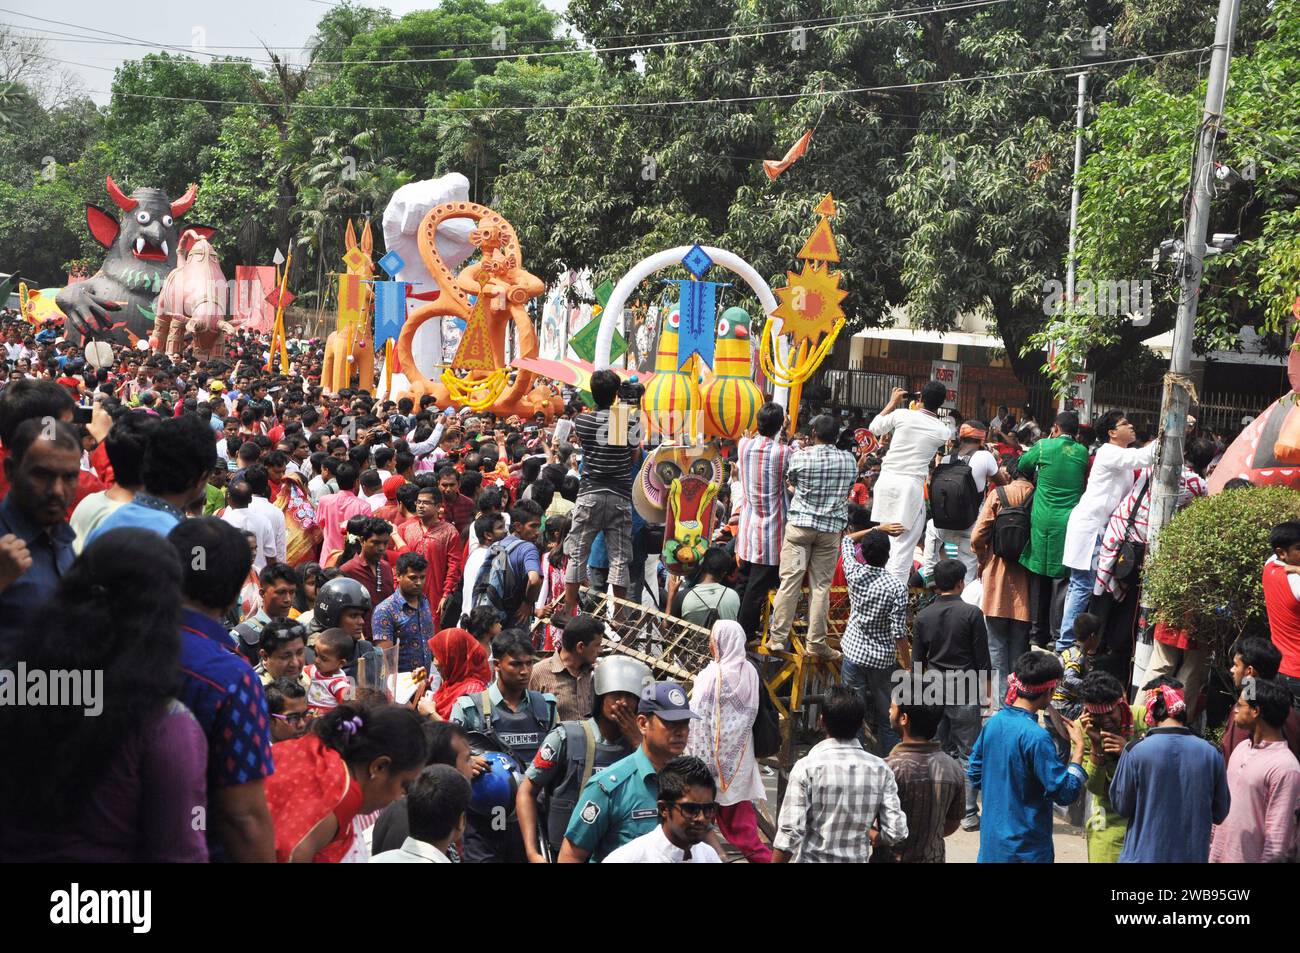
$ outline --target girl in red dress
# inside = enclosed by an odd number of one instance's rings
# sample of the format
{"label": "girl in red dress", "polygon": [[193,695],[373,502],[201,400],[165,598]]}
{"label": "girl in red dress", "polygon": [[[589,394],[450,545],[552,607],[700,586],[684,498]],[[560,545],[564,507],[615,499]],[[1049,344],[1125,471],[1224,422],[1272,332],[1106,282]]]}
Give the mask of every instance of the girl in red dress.
{"label": "girl in red dress", "polygon": [[308,734],[273,746],[275,773],[265,781],[266,796],[274,824],[277,862],[338,863],[353,847],[355,815],[379,811],[402,795],[426,763],[427,746],[420,716],[410,709],[390,704],[346,703],[317,718]]}

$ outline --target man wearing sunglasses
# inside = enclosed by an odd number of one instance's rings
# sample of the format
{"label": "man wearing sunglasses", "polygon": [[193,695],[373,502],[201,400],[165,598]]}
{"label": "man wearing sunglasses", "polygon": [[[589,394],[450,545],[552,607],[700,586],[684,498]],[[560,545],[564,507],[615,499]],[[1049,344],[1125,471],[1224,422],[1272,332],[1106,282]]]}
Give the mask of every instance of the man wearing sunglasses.
{"label": "man wearing sunglasses", "polygon": [[722,863],[719,855],[705,840],[717,811],[716,783],[704,761],[692,756],[682,756],[669,761],[658,775],[659,792],[657,804],[661,823],[651,831],[614,850],[605,859],[605,863]]}
{"label": "man wearing sunglasses", "polygon": [[306,690],[298,681],[287,678],[279,678],[264,686],[268,712],[271,717],[270,732],[273,743],[295,739],[305,734],[309,727],[314,712],[308,704]]}

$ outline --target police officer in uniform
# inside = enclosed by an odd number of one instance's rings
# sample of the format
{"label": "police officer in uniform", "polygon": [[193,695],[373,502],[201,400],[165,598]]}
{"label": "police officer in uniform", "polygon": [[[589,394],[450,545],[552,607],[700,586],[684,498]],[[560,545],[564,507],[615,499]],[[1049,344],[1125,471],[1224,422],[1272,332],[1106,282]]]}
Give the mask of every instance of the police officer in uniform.
{"label": "police officer in uniform", "polygon": [[[494,737],[519,763],[521,769],[532,761],[544,739],[556,726],[556,701],[553,695],[529,690],[528,684],[536,657],[531,641],[521,629],[507,629],[493,639],[492,648],[496,663],[496,678],[486,691],[463,696],[454,703],[450,720],[460,724],[469,732],[480,732]],[[473,814],[467,816],[463,856],[467,863],[524,862],[526,857],[518,820],[512,811],[509,816],[485,817]]]}
{"label": "police officer in uniform", "polygon": [[344,665],[343,672],[358,682],[359,661],[365,660],[364,675],[365,686],[378,687],[382,681],[382,657],[374,644],[363,637],[365,620],[370,616],[373,606],[369,592],[362,584],[352,579],[340,576],[328,581],[319,588],[313,610],[310,627],[308,661],[314,661],[314,654],[310,646],[315,635],[327,629],[340,628],[357,640],[351,660]]}
{"label": "police officer in uniform", "polygon": [[684,752],[689,737],[689,720],[698,717],[690,710],[686,690],[676,682],[650,682],[643,688],[638,705],[637,722],[643,737],[642,745],[627,757],[592,776],[579,795],[577,808],[570,819],[558,860],[562,863],[598,862],[615,849],[652,830],[659,822],[657,773],[671,760]]}
{"label": "police officer in uniform", "polygon": [[[597,664],[593,679],[595,701],[591,718],[563,722],[546,737],[527,770],[517,796],[517,812],[529,862],[544,863],[558,856],[580,792],[592,775],[632,754],[642,741],[635,714],[642,688],[653,679],[648,666],[630,657],[612,654]],[[546,819],[539,832],[537,794],[545,793]]]}

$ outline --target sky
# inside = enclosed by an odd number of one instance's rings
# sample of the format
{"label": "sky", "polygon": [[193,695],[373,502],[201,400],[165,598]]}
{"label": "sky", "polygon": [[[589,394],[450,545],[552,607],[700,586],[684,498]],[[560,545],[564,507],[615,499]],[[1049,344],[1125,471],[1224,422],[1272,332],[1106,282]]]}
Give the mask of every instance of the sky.
{"label": "sky", "polygon": [[[334,3],[330,0],[225,0],[203,3],[152,2],[147,4],[122,0],[0,0],[0,22],[19,32],[40,35],[49,41],[53,57],[76,74],[95,103],[106,104],[114,69],[123,62],[162,49],[184,54],[200,43],[210,53],[265,59],[264,42],[290,61],[297,61],[318,20]],[[429,0],[374,0],[366,5],[385,7],[397,16],[437,5]],[[562,12],[566,0],[543,0],[547,7]]]}

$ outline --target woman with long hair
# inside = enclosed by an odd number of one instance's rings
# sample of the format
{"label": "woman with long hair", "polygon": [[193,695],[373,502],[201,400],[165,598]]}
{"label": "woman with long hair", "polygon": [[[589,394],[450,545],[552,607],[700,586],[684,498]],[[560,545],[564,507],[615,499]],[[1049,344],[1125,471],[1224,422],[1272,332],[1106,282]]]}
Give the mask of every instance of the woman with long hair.
{"label": "woman with long hair", "polygon": [[365,852],[355,842],[353,819],[359,814],[378,812],[403,794],[426,763],[428,747],[421,717],[409,708],[385,703],[344,702],[313,722],[310,733],[274,746],[275,773],[265,781],[267,801],[274,823],[277,862],[337,863],[365,859]]}
{"label": "woman with long hair", "polygon": [[746,637],[743,627],[736,621],[720,620],[714,624],[710,637],[712,661],[694,680],[690,701],[692,710],[700,717],[691,721],[686,753],[701,758],[717,780],[718,828],[724,838],[740,850],[750,862],[771,862],[771,851],[758,837],[757,818],[753,800],[766,800],[765,789],[753,753],[753,727],[759,711],[759,693],[764,690],[756,669],[746,657]]}
{"label": "woman with long hair", "polygon": [[45,704],[0,705],[0,860],[54,862],[205,862],[208,856],[204,833],[193,821],[206,808],[207,743],[200,725],[176,697],[180,682],[181,565],[173,549],[148,530],[125,528],[106,532],[87,547],[65,575],[48,603],[23,631],[0,664],[12,670],[46,674],[49,691],[56,691],[55,671],[71,673],[80,698],[46,697]]}

